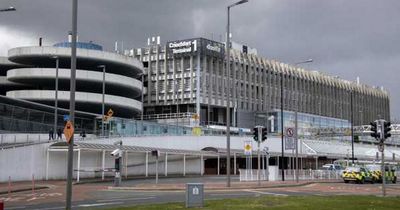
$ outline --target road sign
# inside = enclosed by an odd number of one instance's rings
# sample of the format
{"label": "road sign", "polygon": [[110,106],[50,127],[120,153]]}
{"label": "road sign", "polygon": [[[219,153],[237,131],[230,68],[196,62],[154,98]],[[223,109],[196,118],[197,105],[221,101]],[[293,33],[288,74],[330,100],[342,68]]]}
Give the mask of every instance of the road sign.
{"label": "road sign", "polygon": [[287,127],[286,132],[287,137],[293,137],[294,135],[294,129],[292,128],[288,128]]}
{"label": "road sign", "polygon": [[251,143],[253,142],[249,141],[245,141],[244,148],[244,154],[247,155],[251,155],[252,151],[252,147]]}
{"label": "road sign", "polygon": [[107,115],[110,119],[112,117],[114,113],[112,109],[110,108],[107,113]]}
{"label": "road sign", "polygon": [[286,136],[285,139],[285,150],[291,150],[295,149],[296,143],[295,144],[295,139],[292,137]]}
{"label": "road sign", "polygon": [[383,143],[379,143],[378,146],[378,148],[379,152],[383,152],[384,150],[384,144]]}
{"label": "road sign", "polygon": [[74,133],[74,127],[71,121],[67,121],[66,126],[65,124],[64,130],[63,132],[66,138],[67,143],[69,143]]}

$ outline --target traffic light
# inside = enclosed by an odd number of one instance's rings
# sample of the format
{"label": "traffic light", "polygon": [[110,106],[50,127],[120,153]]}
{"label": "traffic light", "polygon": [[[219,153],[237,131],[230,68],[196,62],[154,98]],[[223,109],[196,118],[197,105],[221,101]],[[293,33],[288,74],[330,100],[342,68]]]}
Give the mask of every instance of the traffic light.
{"label": "traffic light", "polygon": [[370,134],[371,136],[372,137],[376,139],[379,139],[380,138],[380,134],[378,132],[378,122],[371,122],[370,125],[371,125],[371,129],[372,133]]}
{"label": "traffic light", "polygon": [[258,141],[258,127],[254,127],[253,130],[253,138],[257,143]]}
{"label": "traffic light", "polygon": [[383,129],[383,134],[384,132],[383,136],[385,140],[386,139],[390,137],[391,137],[391,132],[390,134],[391,128],[391,124],[392,123],[388,122],[385,121],[383,125],[384,126]]}
{"label": "traffic light", "polygon": [[265,128],[262,128],[262,142],[264,142],[267,138],[267,128],[263,127]]}

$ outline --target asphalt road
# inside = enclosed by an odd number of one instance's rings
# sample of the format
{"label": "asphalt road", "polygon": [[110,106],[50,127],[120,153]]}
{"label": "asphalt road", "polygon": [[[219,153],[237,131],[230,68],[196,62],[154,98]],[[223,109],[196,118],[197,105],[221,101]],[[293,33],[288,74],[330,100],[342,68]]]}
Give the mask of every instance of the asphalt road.
{"label": "asphalt road", "polygon": [[[76,190],[91,188],[82,194],[74,194],[75,197],[80,196],[85,197],[79,201],[73,202],[73,209],[98,208],[106,208],[146,204],[151,204],[173,202],[185,202],[185,191],[148,191],[126,190],[111,190],[104,186],[105,183],[97,183],[95,184],[82,185]],[[206,190],[205,195],[205,200],[245,197],[255,197],[267,195],[278,196],[309,195],[319,195],[323,196],[336,195],[379,195],[381,191],[380,184],[366,184],[362,185],[358,184],[330,183],[315,183],[310,185],[291,187],[268,188],[258,189],[244,189],[222,190]],[[29,192],[16,193],[13,197],[6,201],[6,209],[39,209],[44,210],[61,209],[65,209],[65,197],[62,191],[52,190],[48,190],[40,191],[33,195]],[[159,180],[163,182],[180,182],[184,183],[188,182],[204,181],[204,178],[191,178],[175,179],[174,178]],[[400,195],[400,184],[388,184],[387,191],[389,195]],[[140,181],[135,180],[125,184],[132,186],[136,183],[143,183],[144,180]],[[207,181],[213,180],[221,182],[221,177],[210,178],[210,176]],[[111,183],[106,183],[106,185],[111,185]],[[101,186],[103,188],[95,188]],[[153,180],[146,180],[150,182]]]}

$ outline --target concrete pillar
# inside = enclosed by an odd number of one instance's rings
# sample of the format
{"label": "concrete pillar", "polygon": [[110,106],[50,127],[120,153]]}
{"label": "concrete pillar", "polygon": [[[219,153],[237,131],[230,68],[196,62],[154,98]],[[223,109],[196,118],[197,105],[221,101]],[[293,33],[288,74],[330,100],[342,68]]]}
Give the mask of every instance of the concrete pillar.
{"label": "concrete pillar", "polygon": [[183,154],[183,176],[187,175],[186,174],[186,154]]}
{"label": "concrete pillar", "polygon": [[237,162],[236,153],[233,153],[234,159],[234,175],[236,175],[237,168],[236,164],[237,166]]}
{"label": "concrete pillar", "polygon": [[145,157],[145,176],[148,177],[148,166],[149,152],[146,152]]}
{"label": "concrete pillar", "polygon": [[204,169],[203,171],[204,167],[204,161],[203,154],[201,154],[200,159],[200,175],[203,175],[204,173]]}
{"label": "concrete pillar", "polygon": [[127,180],[128,176],[128,153],[126,150],[125,155],[125,177]]}
{"label": "concrete pillar", "polygon": [[77,165],[77,182],[81,181],[80,180],[80,164],[81,150],[78,150]]}
{"label": "concrete pillar", "polygon": [[318,156],[315,157],[315,161],[316,171],[318,168]]}
{"label": "concrete pillar", "polygon": [[264,168],[265,164],[264,154],[262,154],[261,157],[261,170],[262,170],[266,169]]}
{"label": "concrete pillar", "polygon": [[220,155],[218,155],[217,158],[217,175],[220,175]]}
{"label": "concrete pillar", "polygon": [[278,168],[279,170],[279,165],[280,161],[279,160],[279,156],[276,157],[277,161],[276,166],[277,164]]}
{"label": "concrete pillar", "polygon": [[165,176],[169,175],[168,174],[168,154],[166,151],[165,156],[165,168],[164,166],[165,172]]}
{"label": "concrete pillar", "polygon": [[48,180],[49,165],[49,150],[47,150],[46,161],[46,180]]}
{"label": "concrete pillar", "polygon": [[105,167],[105,150],[103,150],[102,153],[102,180],[104,180],[105,172],[104,173]]}

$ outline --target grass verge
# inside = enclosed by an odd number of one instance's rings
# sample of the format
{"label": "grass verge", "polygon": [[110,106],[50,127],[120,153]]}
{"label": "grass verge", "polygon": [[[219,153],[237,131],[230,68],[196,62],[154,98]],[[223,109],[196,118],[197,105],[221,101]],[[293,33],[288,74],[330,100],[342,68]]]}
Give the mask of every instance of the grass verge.
{"label": "grass verge", "polygon": [[[400,209],[400,197],[388,197],[366,196],[290,196],[286,197],[274,196],[261,196],[259,197],[254,197],[233,199],[213,200],[209,200],[205,201],[205,206],[202,208],[191,208],[189,209],[214,210],[256,210],[260,209],[277,210],[291,209],[296,210],[331,210],[335,209],[346,210],[385,210]],[[169,203],[167,204],[154,204],[117,208],[113,208],[111,209],[124,210],[154,210],[163,209],[167,210],[186,209],[184,203]]]}

